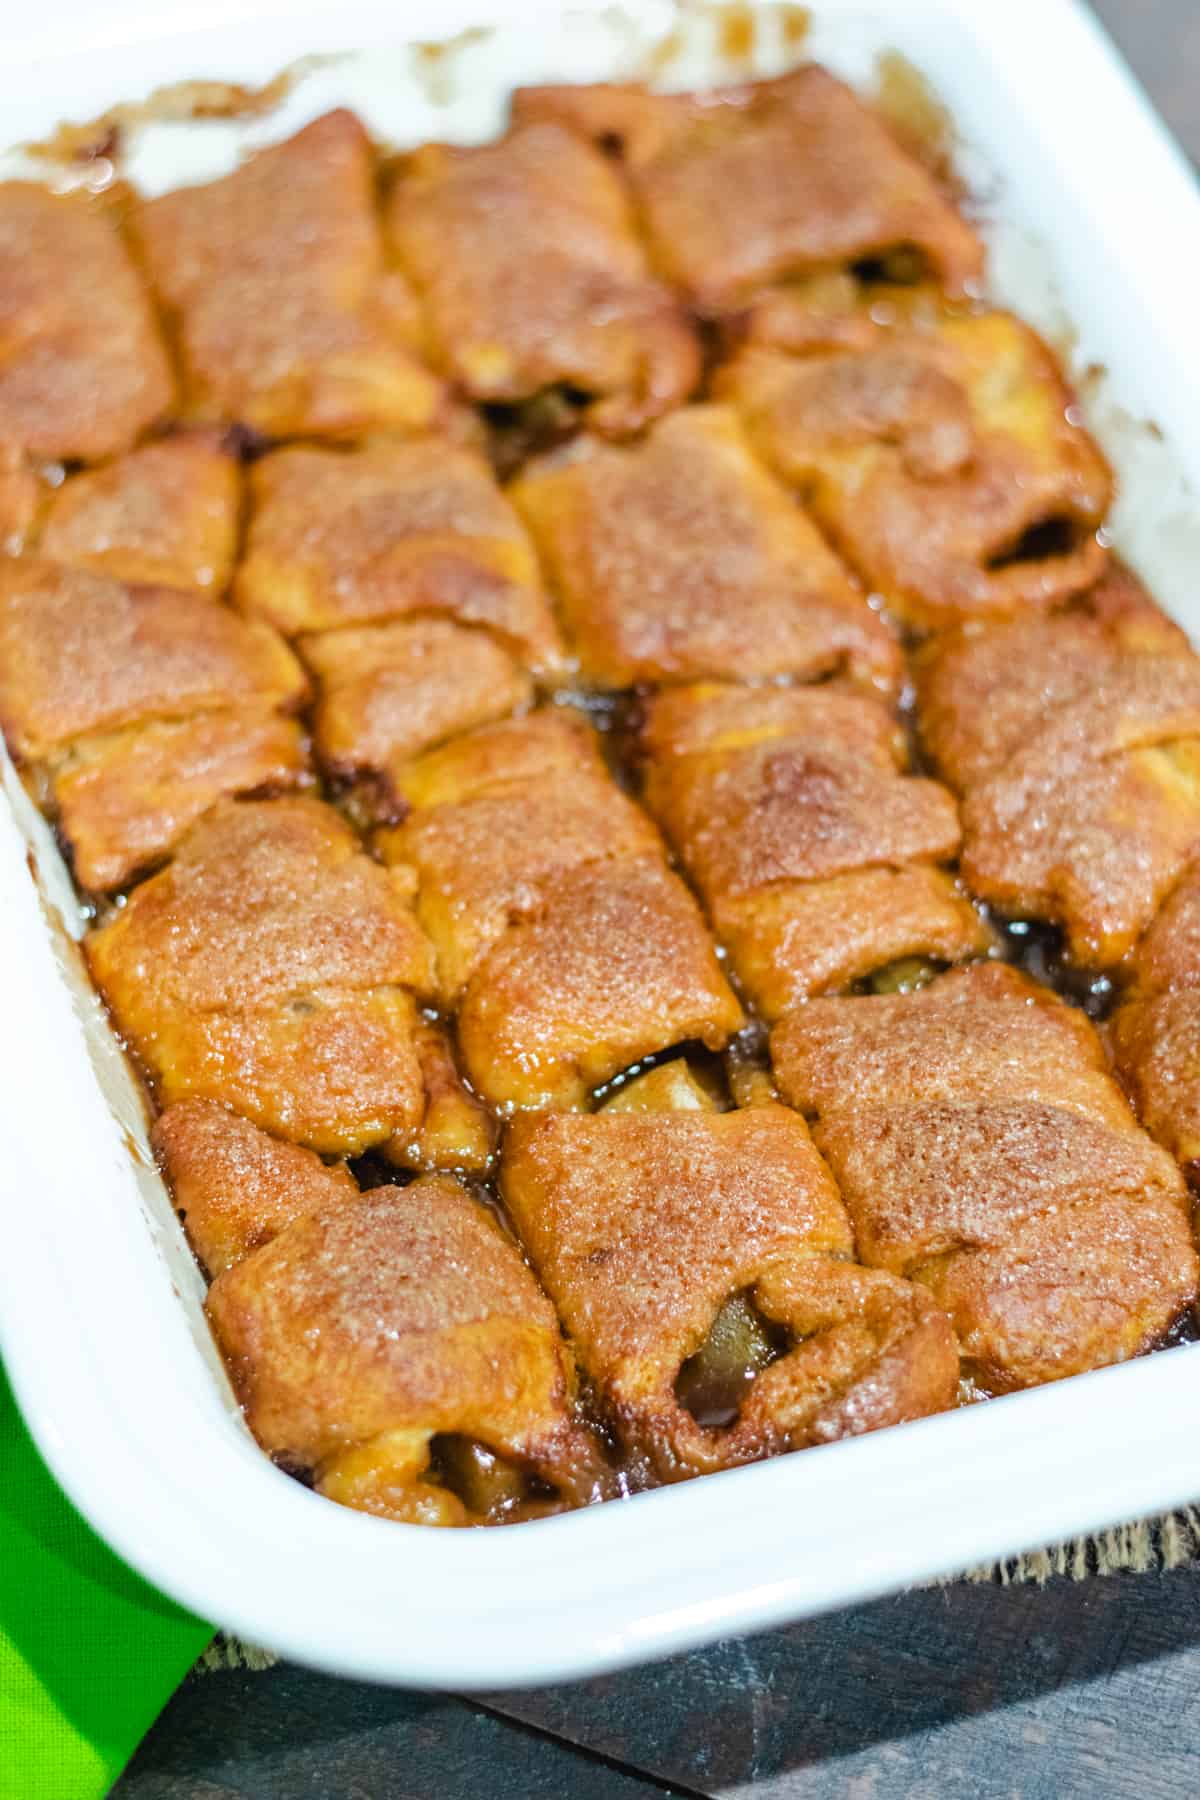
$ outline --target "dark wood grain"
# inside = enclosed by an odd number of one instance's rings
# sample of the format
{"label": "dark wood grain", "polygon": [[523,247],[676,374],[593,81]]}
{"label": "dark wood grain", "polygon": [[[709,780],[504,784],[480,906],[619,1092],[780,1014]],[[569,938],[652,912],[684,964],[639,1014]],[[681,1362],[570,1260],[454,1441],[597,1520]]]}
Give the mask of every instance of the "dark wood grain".
{"label": "dark wood grain", "polygon": [[[120,1800],[475,1800],[623,1800],[669,1792],[773,1800],[1188,1800],[1200,1789],[1200,1569],[1050,1583],[1045,1589],[960,1585],[926,1590],[622,1675],[474,1703],[391,1692],[326,1679],[290,1667],[192,1678],[173,1700],[114,1793]],[[1191,156],[1200,159],[1200,6],[1192,0],[1095,0],[1097,10]]]}
{"label": "dark wood grain", "polygon": [[602,1755],[589,1754],[449,1697],[417,1695],[327,1679],[285,1664],[264,1672],[234,1671],[188,1678],[114,1791],[114,1800],[436,1800],[502,1800],[654,1800],[684,1791],[612,1766]]}
{"label": "dark wood grain", "polygon": [[1156,1800],[1195,1793],[1200,1786],[1200,1569],[1009,1587],[965,1583],[924,1590],[674,1660],[660,1667],[494,1700],[523,1720],[713,1796],[751,1793],[758,1800],[834,1800],[834,1796],[904,1796],[906,1800],[1080,1800],[1097,1795]]}
{"label": "dark wood grain", "polygon": [[967,1583],[919,1591],[744,1641],[721,1644],[656,1667],[534,1692],[480,1697],[483,1706],[338,1682],[293,1668],[193,1677],[177,1695],[117,1789],[117,1800],[400,1800],[433,1795],[618,1800],[666,1792],[772,1800],[1008,1800],[1181,1800],[1200,1789],[1200,1569],[1005,1588]]}

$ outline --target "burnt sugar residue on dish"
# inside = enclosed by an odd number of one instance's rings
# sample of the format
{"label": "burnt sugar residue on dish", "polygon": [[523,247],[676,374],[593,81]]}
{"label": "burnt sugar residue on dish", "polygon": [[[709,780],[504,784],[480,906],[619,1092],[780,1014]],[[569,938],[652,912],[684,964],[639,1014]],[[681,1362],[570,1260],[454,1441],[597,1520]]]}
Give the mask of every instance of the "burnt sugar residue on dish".
{"label": "burnt sugar residue on dish", "polygon": [[895,70],[880,112],[816,65],[699,96],[621,85],[524,90],[494,143],[386,156],[349,112],[328,113],[216,181],[157,196],[56,197],[32,182],[0,183],[0,278],[16,327],[0,380],[0,722],[27,789],[52,823],[87,908],[86,964],[157,1113],[152,1144],[209,1287],[208,1315],[252,1431],[277,1466],[336,1502],[410,1524],[510,1524],[855,1434],[1196,1339],[1197,1260],[1188,1183],[1200,1169],[1200,659],[1107,544],[1113,481],[1050,347],[986,296],[985,255],[947,163],[945,126]]}

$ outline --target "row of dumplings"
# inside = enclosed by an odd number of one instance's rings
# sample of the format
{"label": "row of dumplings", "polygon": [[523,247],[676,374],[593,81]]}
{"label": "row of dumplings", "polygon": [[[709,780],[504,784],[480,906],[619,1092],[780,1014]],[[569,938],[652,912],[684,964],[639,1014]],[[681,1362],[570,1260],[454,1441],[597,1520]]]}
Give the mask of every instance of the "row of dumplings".
{"label": "row of dumplings", "polygon": [[[390,1517],[447,1524],[522,1517],[944,1409],[965,1376],[990,1393],[1114,1361],[1159,1343],[1196,1296],[1197,1270],[1182,1176],[1137,1125],[1088,1020],[995,956],[994,908],[1061,924],[1074,960],[1108,970],[1136,944],[1109,1034],[1146,1123],[1185,1162],[1199,899],[1185,873],[1200,839],[1195,662],[1183,638],[1096,539],[1111,484],[1047,349],[1018,321],[978,303],[979,242],[934,183],[847,90],[817,69],[713,100],[597,88],[518,95],[514,129],[495,146],[421,150],[390,173],[379,229],[372,154],[356,121],[335,113],[220,182],[132,207],[132,262],[103,210],[0,186],[0,256],[13,229],[28,273],[0,386],[12,557],[0,570],[0,723],[91,894],[120,893],[86,940],[93,975],[162,1108],[155,1143],[212,1286],[208,1310],[258,1440],[327,1495]],[[898,701],[909,670],[881,607],[914,636],[915,718],[930,775],[916,772]],[[104,241],[111,317],[78,305],[81,257]],[[92,463],[51,487],[36,467],[45,456]],[[134,269],[149,271],[170,360]],[[501,489],[483,451],[518,473]]]}

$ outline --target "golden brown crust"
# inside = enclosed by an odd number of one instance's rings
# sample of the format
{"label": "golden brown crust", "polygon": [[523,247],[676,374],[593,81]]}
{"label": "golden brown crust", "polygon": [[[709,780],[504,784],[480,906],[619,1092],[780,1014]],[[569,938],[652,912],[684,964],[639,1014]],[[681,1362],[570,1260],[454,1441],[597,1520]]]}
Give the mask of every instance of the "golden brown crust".
{"label": "golden brown crust", "polygon": [[756,461],[732,411],[707,405],[687,408],[662,421],[636,446],[617,448],[586,439],[529,470],[512,489],[544,556],[584,681],[602,688],[712,678],[746,679],[786,674],[808,679],[846,665],[861,681],[887,689],[899,683],[899,649],[812,525],[783,489]]}
{"label": "golden brown crust", "polygon": [[1044,1382],[1120,1361],[1157,1347],[1178,1317],[1194,1304],[1197,1288],[1196,1257],[1186,1210],[1178,1201],[1123,1195],[1056,1214],[1044,1213],[1030,1219],[1003,1245],[951,1258],[920,1277],[953,1318],[964,1355],[975,1367],[980,1383],[998,1392],[1009,1386]]}
{"label": "golden brown crust", "polygon": [[1099,681],[1136,655],[1187,656],[1187,636],[1164,614],[1129,570],[1113,562],[1103,578],[1068,611],[1051,620],[1021,619],[986,626],[967,625],[941,633],[930,640],[914,658],[920,737],[932,761],[957,790],[964,792],[998,768],[1035,733],[1049,713],[1086,696]]}
{"label": "golden brown crust", "polygon": [[639,746],[656,763],[666,763],[668,759],[734,751],[791,736],[819,737],[887,771],[904,766],[907,755],[903,732],[890,708],[833,682],[810,686],[742,686],[716,682],[703,682],[661,691],[643,705],[639,733]]}
{"label": "golden brown crust", "polygon": [[[207,1011],[174,1005],[156,1010],[151,996],[136,1014],[111,1003],[130,1045],[148,1073],[153,1092],[162,1107],[192,1097],[213,1099],[274,1134],[332,1156],[354,1156],[419,1129],[426,1105],[415,1041],[418,1018],[411,993],[395,986],[368,989],[317,988],[294,998]],[[93,973],[103,991],[105,978],[103,964],[93,960]]]}
{"label": "golden brown crust", "polygon": [[349,828],[328,807],[308,798],[222,803],[186,836],[170,866],[134,890],[125,907],[89,937],[86,947],[93,976],[164,1103],[191,1095],[219,1100],[279,1134],[333,1153],[353,1153],[420,1124],[423,1097],[414,1039],[415,1009],[407,985],[423,991],[428,981],[427,949],[398,884],[360,852]]}
{"label": "golden brown crust", "polygon": [[326,632],[301,640],[300,653],[319,683],[320,696],[313,718],[315,743],[323,765],[336,780],[370,777],[384,786],[383,810],[395,799],[395,777],[414,757],[450,738],[529,707],[533,696],[532,682],[511,654],[485,633],[441,619],[404,620]]}
{"label": "golden brown crust", "polygon": [[0,553],[11,555],[19,554],[31,540],[44,496],[44,489],[21,446],[0,437]]}
{"label": "golden brown crust", "polygon": [[0,184],[0,440],[9,440],[36,457],[94,461],[125,450],[172,406],[175,386],[148,299],[104,205],[80,194],[57,196],[37,183],[13,181]]}
{"label": "golden brown crust", "polygon": [[543,886],[558,874],[586,863],[661,855],[660,839],[640,811],[604,774],[591,775],[581,769],[564,781],[523,781],[495,785],[461,801],[414,812],[402,826],[386,833],[380,843],[387,863],[412,867],[417,875],[417,914],[436,951],[440,997],[453,1005],[483,957],[513,923],[536,908]]}
{"label": "golden brown crust", "polygon": [[462,735],[424,755],[397,774],[397,785],[405,801],[414,808],[427,809],[462,801],[511,782],[554,781],[569,775],[602,777],[606,772],[595,732],[574,707],[545,706],[525,717],[502,721]]}
{"label": "golden brown crust", "polygon": [[915,994],[817,999],[792,1011],[772,1030],[772,1061],[784,1098],[807,1114],[823,1116],[848,1104],[894,1108],[923,1102],[1028,1101],[1059,1106],[1120,1128],[1129,1126],[1128,1110],[1107,1072],[1102,1045],[1085,1017],[1010,965],[986,962],[949,972]]}
{"label": "golden brown crust", "polygon": [[813,1129],[816,1142],[831,1165],[852,1218],[860,1255],[869,1264],[907,1275],[955,1250],[1003,1247],[1029,1218],[1094,1203],[1096,1234],[1103,1234],[1103,1209],[1126,1202],[1166,1205],[1180,1213],[1180,1187],[1172,1161],[1126,1119],[1126,1129],[1048,1103],[1025,1100],[986,1101],[939,1100],[898,1106],[853,1106],[833,1110]]}
{"label": "golden brown crust", "polygon": [[558,384],[587,396],[587,417],[594,430],[618,436],[633,432],[687,397],[701,375],[699,346],[684,313],[666,288],[650,278],[620,179],[605,158],[567,131],[549,123],[514,130],[498,142],[468,149],[428,144],[404,160],[389,202],[388,223],[393,246],[424,299],[440,365],[475,401],[520,402]]}
{"label": "golden brown crust", "polygon": [[1187,870],[1152,922],[1129,961],[1126,972],[1131,979],[1133,991],[1142,996],[1200,986],[1200,863],[1193,863]]}
{"label": "golden brown crust", "polygon": [[899,868],[866,868],[822,881],[784,884],[713,903],[712,918],[717,937],[727,948],[742,986],[767,1023],[773,1023],[810,996],[839,991],[910,958],[951,965],[988,952],[993,935],[950,874],[920,863]]}
{"label": "golden brown crust", "polygon": [[190,832],[169,867],[136,890],[123,909],[94,935],[92,943],[105,942],[108,967],[148,963],[155,970],[157,994],[204,1012],[234,1004],[249,1006],[322,988],[361,989],[393,984],[426,986],[426,949],[399,884],[362,852],[352,831],[333,809],[310,797],[287,797],[272,801],[225,802]]}
{"label": "golden brown crust", "polygon": [[[977,892],[1011,914],[1061,920],[1073,959],[1092,966],[1111,966],[1128,950],[1200,842],[1200,664],[1141,680],[1133,669],[1063,714],[999,774],[974,791],[964,803],[963,879]],[[1145,747],[1114,755],[1125,726],[1146,733]],[[1096,717],[1119,721],[1112,737],[1096,731]]]}
{"label": "golden brown crust", "polygon": [[188,412],[204,421],[241,422],[270,435],[354,436],[371,429],[428,430],[445,408],[441,384],[418,359],[420,334],[411,294],[397,273],[385,269],[373,204],[373,167],[367,135],[353,114],[335,110],[282,143],[259,150],[228,176],[205,185],[181,188],[138,205],[131,220],[146,267],[175,330],[186,376]]}
{"label": "golden brown crust", "polygon": [[710,903],[759,891],[780,882],[828,879],[859,868],[951,859],[961,839],[956,806],[950,793],[937,782],[899,775],[818,732],[775,737],[738,748],[672,759],[670,764],[650,772],[645,796]]}
{"label": "golden brown crust", "polygon": [[1002,617],[1059,605],[1100,577],[1106,556],[1095,536],[1111,496],[1111,474],[1094,442],[1069,416],[1070,395],[1050,351],[1029,328],[1008,314],[991,312],[942,319],[935,324],[881,326],[870,349],[793,357],[753,346],[739,355],[718,380],[717,393],[739,406],[754,444],[783,478],[797,485],[837,549],[894,614],[919,627],[940,627],[968,617]]}
{"label": "golden brown crust", "polygon": [[1178,1158],[1194,1183],[1200,1180],[1200,864],[1192,864],[1164,904],[1125,966],[1126,986],[1108,1030],[1118,1067],[1144,1125]]}
{"label": "golden brown crust", "polygon": [[1200,1182],[1200,985],[1143,996],[1136,992],[1119,1006],[1109,1028],[1119,1071],[1146,1128],[1177,1157],[1194,1185]]}
{"label": "golden brown crust", "polygon": [[237,545],[240,481],[237,463],[212,433],[174,436],[130,452],[116,461],[69,478],[51,497],[39,541],[40,553],[54,561],[88,569],[133,584],[158,585],[219,595],[230,581]]}
{"label": "golden brown crust", "polygon": [[771,1035],[774,1066],[784,1097],[819,1118],[813,1132],[848,1205],[863,1261],[924,1282],[947,1310],[978,1378],[993,1391],[1048,1380],[1119,1360],[1153,1346],[1196,1295],[1200,1272],[1190,1233],[1186,1195],[1172,1162],[1138,1129],[1107,1068],[1102,1045],[1084,1018],[1009,967],[978,965],[907,996],[814,1001],[792,1013]]}
{"label": "golden brown crust", "polygon": [[513,103],[516,120],[558,119],[597,140],[616,141],[636,193],[658,265],[704,312],[729,312],[769,285],[818,269],[881,258],[894,251],[916,249],[949,290],[973,287],[982,273],[983,247],[925,169],[893,139],[879,118],[826,70],[810,64],[778,79],[696,95],[658,95],[636,87],[543,88],[519,91]]}
{"label": "golden brown crust", "polygon": [[954,961],[984,951],[990,942],[987,930],[948,876],[921,866],[951,859],[960,839],[956,806],[944,787],[905,775],[893,717],[876,701],[831,689],[737,689],[698,685],[657,696],[646,704],[642,740],[650,754],[644,797],[696,883],[742,981],[768,1020],[820,989],[847,984],[900,957],[917,954]]}
{"label": "golden brown crust", "polygon": [[308,691],[302,670],[279,636],[261,621],[247,621],[201,597],[162,588],[127,588],[106,576],[60,567],[39,557],[0,560],[0,720],[16,754],[38,758],[82,735],[155,719],[168,719],[245,702],[297,709]]}
{"label": "golden brown crust", "polygon": [[226,797],[275,793],[311,783],[304,737],[297,722],[260,709],[247,707],[136,726],[113,734],[80,740],[54,761],[51,780],[57,827],[69,850],[75,879],[88,891],[116,890],[160,861],[217,801]]}
{"label": "golden brown crust", "polygon": [[584,864],[544,882],[531,909],[511,926],[478,967],[466,989],[459,1012],[459,1038],[466,1068],[477,1091],[500,1110],[580,1106],[588,1093],[628,1066],[675,1044],[695,1039],[714,1049],[723,1047],[742,1024],[741,1010],[725,980],[693,898],[657,857]]}
{"label": "golden brown crust", "polygon": [[1045,621],[1026,620],[975,634],[955,633],[925,653],[919,673],[919,710],[925,741],[944,772],[965,791],[963,873],[971,888],[1006,911],[1060,921],[1075,960],[1100,967],[1116,962],[1130,949],[1200,843],[1200,665],[1171,625],[1124,581],[1102,593],[1096,607]]}
{"label": "golden brown crust", "polygon": [[212,1284],[207,1311],[239,1385],[250,1427],[266,1449],[289,1462],[318,1471],[348,1449],[381,1445],[393,1434],[414,1433],[422,1448],[414,1479],[420,1482],[435,1433],[464,1434],[562,1488],[573,1489],[593,1450],[569,1412],[569,1367],[553,1310],[492,1215],[451,1179],[431,1176],[404,1188],[380,1188],[344,1205],[311,1212]]}
{"label": "golden brown crust", "polygon": [[289,635],[413,615],[433,615],[490,631],[533,667],[555,668],[561,658],[556,633],[542,590],[534,551],[521,524],[479,455],[441,439],[339,451],[298,447],[273,452],[255,464],[250,481],[253,509],[246,554],[237,575],[235,594],[242,609],[261,614]]}
{"label": "golden brown crust", "polygon": [[156,1121],[150,1141],[195,1250],[212,1279],[239,1262],[307,1213],[356,1201],[360,1191],[344,1165],[326,1166],[315,1153],[276,1139],[225,1108],[206,1100],[189,1100],[169,1107]]}
{"label": "golden brown crust", "polygon": [[[756,298],[736,325],[738,341],[766,346],[798,355],[877,349],[882,325],[932,330],[949,316],[960,316],[965,308],[943,288],[931,280],[889,279],[885,267],[856,272],[829,269],[791,281]],[[931,393],[918,386],[914,397]]]}
{"label": "golden brown crust", "polygon": [[[945,1318],[904,1284],[826,1261],[851,1252],[849,1226],[837,1194],[799,1119],[779,1106],[721,1115],[697,1112],[554,1115],[515,1121],[508,1129],[502,1167],[503,1196],[593,1383],[629,1449],[666,1480],[765,1455],[952,1403],[957,1379],[957,1355]],[[682,1365],[699,1350],[725,1302],[748,1292],[766,1320],[795,1334],[788,1353],[757,1376],[733,1425],[718,1430],[700,1425],[675,1396]],[[913,1333],[924,1336],[919,1374],[867,1399],[890,1343]]]}

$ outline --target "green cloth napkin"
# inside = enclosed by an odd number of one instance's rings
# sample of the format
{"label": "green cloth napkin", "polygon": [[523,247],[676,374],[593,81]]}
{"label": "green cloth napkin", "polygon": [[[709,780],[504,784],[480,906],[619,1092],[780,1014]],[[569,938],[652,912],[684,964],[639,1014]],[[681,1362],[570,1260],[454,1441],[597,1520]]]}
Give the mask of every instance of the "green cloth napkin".
{"label": "green cloth napkin", "polygon": [[177,1607],[128,1569],[87,1526],[55,1483],[29,1437],[0,1368],[0,1800],[102,1800],[168,1698],[213,1635],[212,1627]]}

